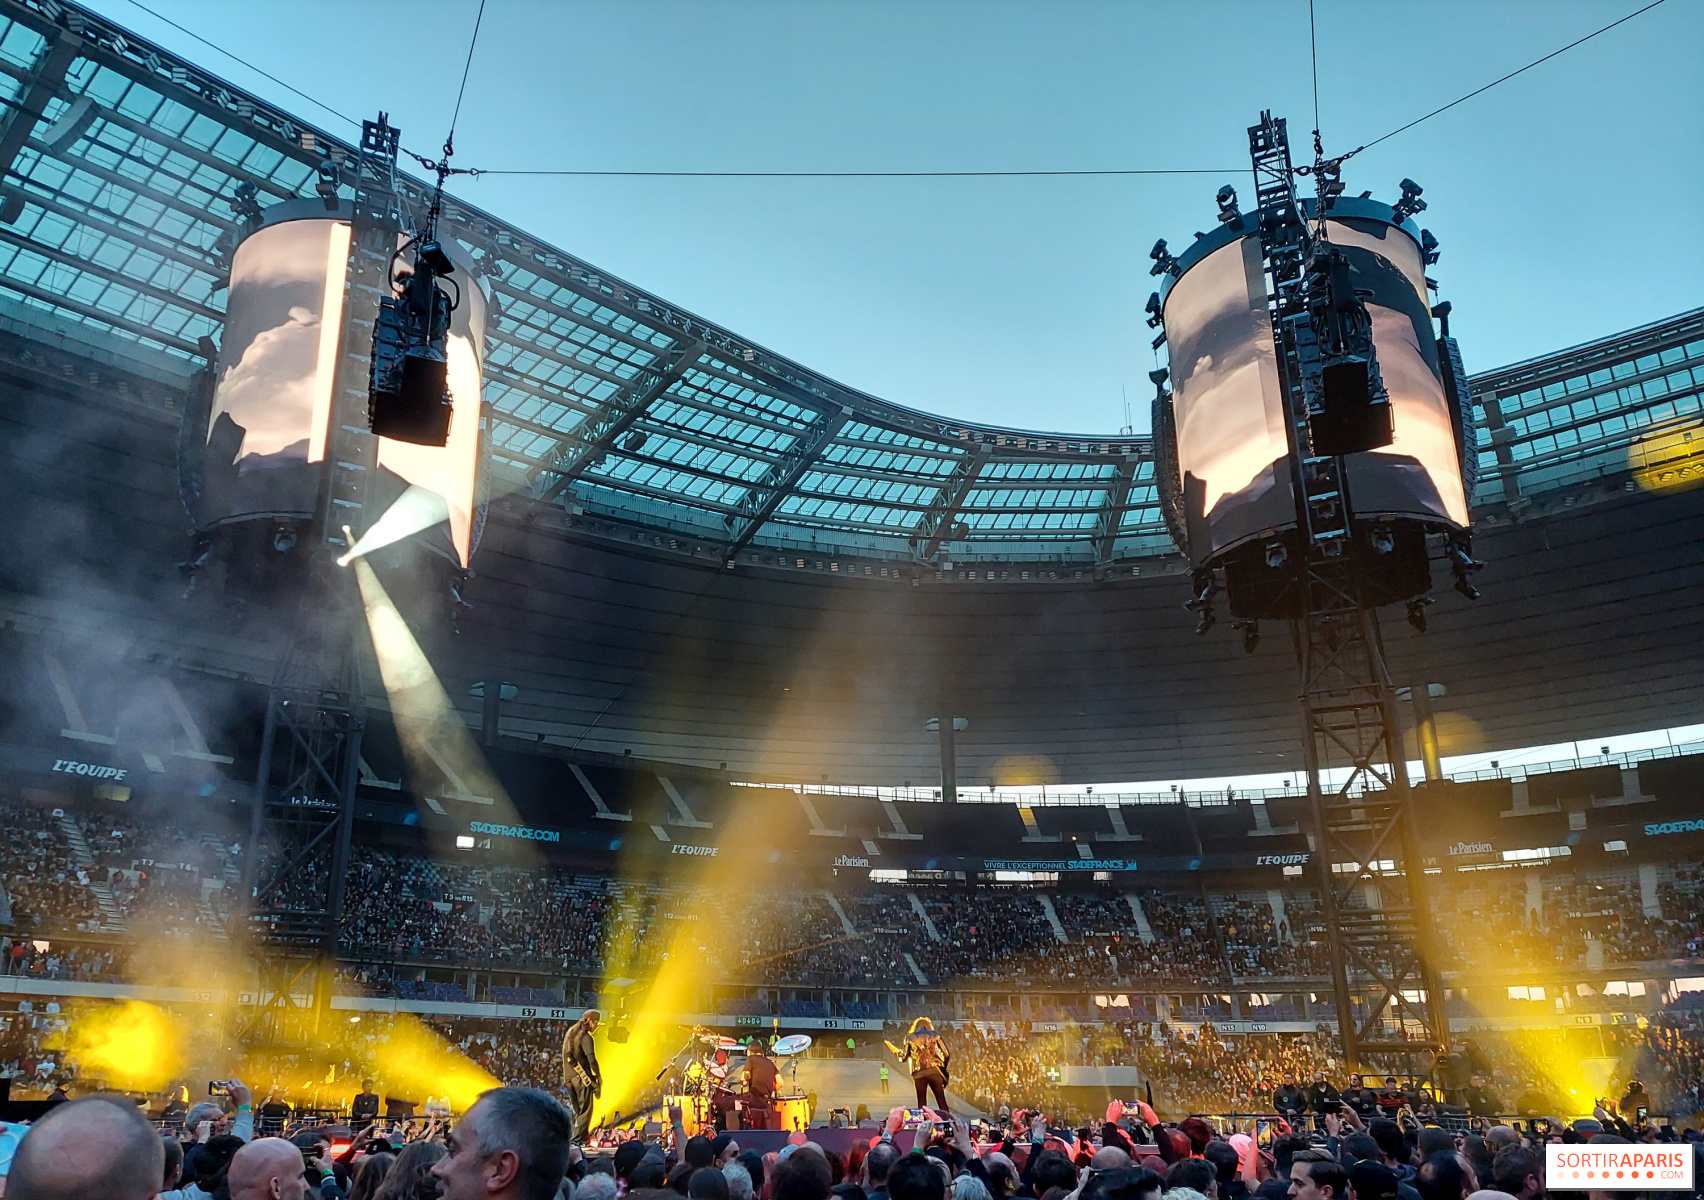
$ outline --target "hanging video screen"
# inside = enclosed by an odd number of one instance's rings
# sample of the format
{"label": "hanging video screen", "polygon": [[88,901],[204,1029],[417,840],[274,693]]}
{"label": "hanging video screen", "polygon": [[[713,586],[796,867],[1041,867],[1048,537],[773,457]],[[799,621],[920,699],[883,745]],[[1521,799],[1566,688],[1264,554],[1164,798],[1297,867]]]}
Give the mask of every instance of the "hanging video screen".
{"label": "hanging video screen", "polygon": [[1356,513],[1362,518],[1405,517],[1466,527],[1469,516],[1449,402],[1444,387],[1419,246],[1403,231],[1378,220],[1346,218],[1327,221],[1327,234],[1348,256],[1353,284],[1366,298],[1380,373],[1391,402],[1394,437],[1390,445],[1348,458],[1350,492]]}
{"label": "hanging video screen", "polygon": [[350,230],[345,221],[289,220],[260,228],[242,241],[233,255],[227,310],[208,425],[198,524],[205,528],[234,520],[263,517],[306,518],[315,511],[330,403],[333,371],[337,357]]}
{"label": "hanging video screen", "polygon": [[1282,400],[1257,238],[1243,238],[1208,254],[1177,280],[1168,293],[1163,313],[1168,345],[1180,476],[1191,554],[1203,561],[1246,539],[1296,522]]}

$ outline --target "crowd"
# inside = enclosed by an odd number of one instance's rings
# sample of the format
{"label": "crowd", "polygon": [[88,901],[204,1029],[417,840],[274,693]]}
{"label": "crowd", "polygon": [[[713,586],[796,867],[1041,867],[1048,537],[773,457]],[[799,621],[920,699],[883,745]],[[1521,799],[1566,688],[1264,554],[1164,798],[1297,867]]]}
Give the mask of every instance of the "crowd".
{"label": "crowd", "polygon": [[53,1107],[30,1124],[0,1131],[0,1171],[6,1193],[28,1198],[85,1196],[127,1200],[306,1200],[639,1200],[1312,1200],[1544,1200],[1547,1144],[1669,1145],[1704,1157],[1704,1142],[1694,1130],[1650,1124],[1621,1104],[1599,1104],[1590,1119],[1517,1125],[1486,1121],[1442,1128],[1404,1102],[1387,1109],[1343,1104],[1317,1122],[1301,1119],[1254,1128],[1197,1117],[1165,1121],[1143,1100],[1115,1101],[1093,1115],[1001,1105],[996,1117],[971,1123],[955,1117],[910,1123],[897,1107],[884,1122],[864,1121],[850,1143],[799,1130],[773,1151],[741,1147],[739,1134],[688,1133],[676,1108],[666,1132],[627,1135],[582,1148],[572,1141],[572,1114],[556,1097],[531,1088],[507,1086],[486,1091],[465,1113],[406,1120],[377,1117],[377,1096],[364,1090],[349,1133],[343,1128],[288,1122],[238,1081],[227,1081],[222,1098],[191,1105],[179,1094],[150,1115],[122,1094],[91,1095]]}
{"label": "crowd", "polygon": [[[1285,979],[1317,979],[1328,969],[1320,903],[1307,885],[1258,892],[1037,890],[1025,887],[867,886],[838,889],[834,900],[809,889],[700,889],[590,875],[555,866],[523,868],[356,846],[348,868],[341,949],[369,977],[402,988],[434,964],[555,976],[648,975],[670,955],[686,954],[715,981],[779,989],[897,989],[1045,983],[1113,991],[1192,984],[1219,989]],[[156,822],[140,826],[112,813],[67,813],[19,800],[0,800],[0,933],[32,947],[0,967],[62,978],[109,979],[119,968],[111,937],[223,937],[236,903],[244,850],[237,830]],[[1689,958],[1704,954],[1704,864],[1684,861],[1662,869],[1654,896],[1632,870],[1573,871],[1564,867],[1461,873],[1432,895],[1440,929],[1498,927],[1499,939],[1447,938],[1445,969],[1526,967],[1541,970]],[[278,895],[315,886],[304,871]]]}

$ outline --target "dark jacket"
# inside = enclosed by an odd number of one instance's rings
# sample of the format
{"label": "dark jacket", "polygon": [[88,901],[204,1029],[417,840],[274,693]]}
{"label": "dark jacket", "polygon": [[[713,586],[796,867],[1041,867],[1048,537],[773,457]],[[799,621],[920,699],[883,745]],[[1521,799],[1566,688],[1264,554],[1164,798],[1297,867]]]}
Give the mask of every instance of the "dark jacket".
{"label": "dark jacket", "polygon": [[1291,1120],[1308,1110],[1308,1095],[1300,1086],[1292,1084],[1278,1087],[1273,1093],[1272,1102],[1274,1111]]}
{"label": "dark jacket", "polygon": [[1337,1113],[1343,1102],[1339,1091],[1328,1082],[1323,1084],[1317,1083],[1310,1085],[1307,1092],[1309,1108],[1316,1114]]}

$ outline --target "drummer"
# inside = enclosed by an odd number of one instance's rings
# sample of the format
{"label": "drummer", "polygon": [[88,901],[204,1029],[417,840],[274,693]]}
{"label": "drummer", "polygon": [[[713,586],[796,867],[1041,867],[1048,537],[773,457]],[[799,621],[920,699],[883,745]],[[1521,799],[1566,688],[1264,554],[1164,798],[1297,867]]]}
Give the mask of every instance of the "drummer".
{"label": "drummer", "polygon": [[748,1047],[744,1068],[744,1075],[749,1099],[756,1103],[767,1104],[777,1091],[779,1070],[774,1062],[766,1056],[762,1042],[754,1038]]}

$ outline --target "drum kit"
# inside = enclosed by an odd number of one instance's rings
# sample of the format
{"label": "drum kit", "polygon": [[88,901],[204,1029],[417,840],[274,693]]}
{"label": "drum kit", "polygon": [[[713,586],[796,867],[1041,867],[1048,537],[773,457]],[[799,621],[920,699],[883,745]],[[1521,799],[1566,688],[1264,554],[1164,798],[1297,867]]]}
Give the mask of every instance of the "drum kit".
{"label": "drum kit", "polygon": [[665,1106],[680,1106],[683,1124],[691,1133],[732,1129],[807,1129],[811,1117],[809,1097],[798,1089],[796,1078],[798,1060],[813,1043],[809,1035],[795,1034],[779,1039],[767,1051],[777,1058],[792,1058],[792,1077],[786,1091],[764,1098],[730,1082],[730,1077],[739,1078],[739,1067],[729,1060],[746,1054],[746,1046],[738,1040],[701,1026],[691,1028],[689,1040],[670,1065],[678,1065],[675,1085],[665,1097]]}

